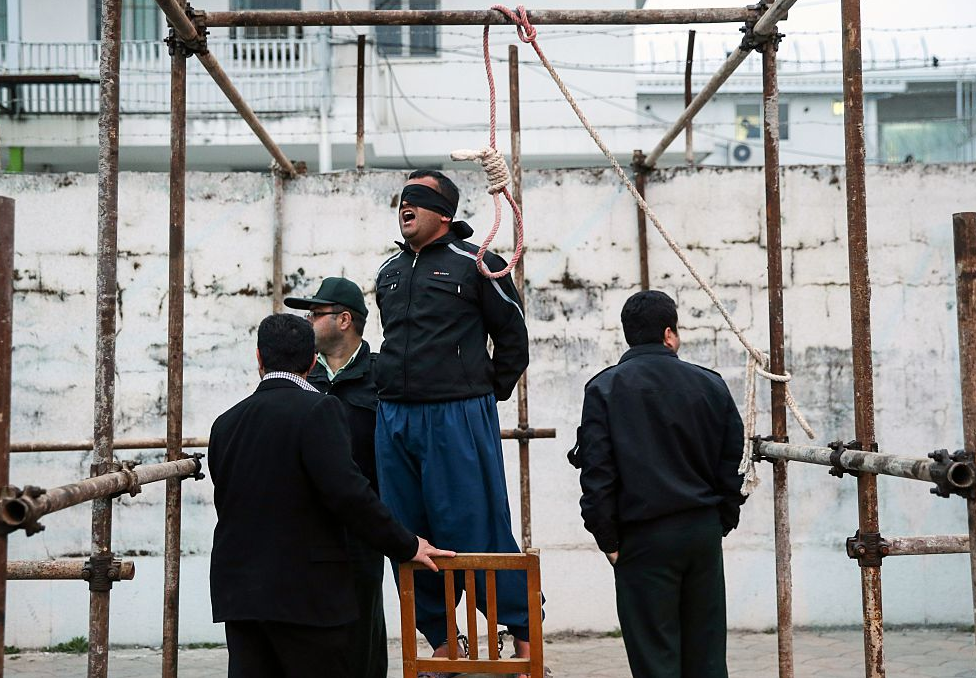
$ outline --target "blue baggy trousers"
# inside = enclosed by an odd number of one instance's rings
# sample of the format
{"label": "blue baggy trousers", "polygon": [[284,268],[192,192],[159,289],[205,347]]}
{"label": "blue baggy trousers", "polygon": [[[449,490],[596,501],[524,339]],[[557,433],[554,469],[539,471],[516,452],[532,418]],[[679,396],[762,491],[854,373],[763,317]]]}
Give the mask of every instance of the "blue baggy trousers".
{"label": "blue baggy trousers", "polygon": [[[499,423],[493,394],[456,401],[428,403],[379,402],[376,424],[375,449],[381,499],[405,527],[440,548],[463,552],[517,553],[521,551],[513,536],[502,457]],[[415,574],[417,628],[435,649],[447,640],[443,574],[422,570]],[[517,638],[528,641],[527,583],[524,571],[497,571],[497,618]],[[476,606],[484,614],[486,610],[484,573],[479,571],[476,580]],[[463,572],[455,573],[457,601],[463,588]]]}

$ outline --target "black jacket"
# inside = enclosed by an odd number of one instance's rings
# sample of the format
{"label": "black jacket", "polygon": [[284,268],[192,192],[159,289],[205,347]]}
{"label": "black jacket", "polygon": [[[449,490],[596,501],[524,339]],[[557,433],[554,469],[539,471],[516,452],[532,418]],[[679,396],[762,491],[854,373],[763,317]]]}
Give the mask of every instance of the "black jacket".
{"label": "black jacket", "polygon": [[626,523],[651,521],[685,511],[711,506],[718,508],[726,533],[738,524],[742,477],[737,470],[742,455],[744,439],[742,422],[728,388],[718,373],[683,361],[662,343],[635,346],[625,353],[618,364],[599,373],[586,385],[576,458],[583,494],[580,502],[585,526],[605,553],[618,550],[619,529]]}
{"label": "black jacket", "polygon": [[330,381],[325,367],[318,361],[306,379],[321,392],[335,396],[341,401],[344,407],[350,432],[353,459],[370,482],[371,488],[378,493],[378,486],[375,457],[374,443],[377,401],[377,392],[374,367],[378,355],[370,352],[370,348],[367,342],[363,341],[355,361],[336,375],[335,381]]}
{"label": "black jacket", "polygon": [[[478,248],[462,239],[470,235],[472,229],[462,222],[456,222],[449,233],[415,253],[408,246],[398,243],[402,251],[388,260],[379,269],[376,283],[377,299],[384,331],[384,339],[377,364],[377,382],[380,400],[420,402],[431,402],[464,399],[493,393],[499,402],[509,398],[528,362],[528,339],[521,300],[510,277],[489,280],[478,272],[475,261]],[[505,261],[489,251],[483,259],[490,270],[497,271],[505,267]],[[490,335],[494,344],[493,355],[488,354],[487,341]]]}
{"label": "black jacket", "polygon": [[392,518],[352,460],[343,410],[337,398],[306,391],[285,378],[262,381],[254,393],[215,420],[210,437],[208,458],[218,519],[211,556],[210,586],[214,621],[241,620],[277,621],[316,626],[333,626],[347,623],[358,616],[345,538],[346,529],[394,559],[404,561],[414,557],[418,539]]}

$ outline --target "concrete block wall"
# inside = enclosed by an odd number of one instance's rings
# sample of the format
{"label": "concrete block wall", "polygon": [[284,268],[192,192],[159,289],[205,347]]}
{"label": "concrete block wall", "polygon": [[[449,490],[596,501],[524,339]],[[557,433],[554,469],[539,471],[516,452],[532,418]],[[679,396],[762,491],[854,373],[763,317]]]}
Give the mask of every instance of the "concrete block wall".
{"label": "concrete block wall", "polygon": [[[589,377],[617,359],[624,349],[618,310],[639,282],[635,207],[609,170],[530,171],[525,177],[527,319],[531,338],[530,415],[533,426],[557,428],[558,439],[533,443],[531,464],[533,537],[542,552],[548,630],[615,628],[612,573],[578,519],[578,477],[563,456],[574,440],[583,386]],[[869,167],[867,182],[878,437],[883,451],[920,456],[938,447],[961,447],[951,213],[976,209],[976,165]],[[92,175],[0,175],[0,193],[17,199],[13,441],[90,438],[93,414],[96,181]],[[254,389],[257,379],[253,355],[256,325],[271,309],[271,181],[257,174],[190,174],[187,191],[185,436],[206,436],[213,418]],[[853,435],[844,181],[842,167],[784,168],[782,181],[786,342],[794,394],[816,430],[818,444]],[[755,344],[766,347],[768,331],[763,177],[760,169],[679,168],[654,174],[648,184],[648,200]],[[166,175],[121,175],[116,437],[163,436],[165,431],[168,202]],[[377,171],[309,176],[288,183],[285,198],[284,266],[289,293],[312,293],[324,275],[345,275],[363,284],[371,311],[365,337],[376,350],[381,342],[371,278],[399,238],[393,208],[404,174]],[[806,625],[858,624],[860,613],[858,569],[843,553],[843,540],[856,529],[855,482],[830,478],[824,468],[790,467],[796,623]],[[114,587],[111,640],[116,643],[160,643],[164,491],[160,484],[116,503],[114,548],[137,563],[137,579]],[[744,508],[741,527],[725,541],[731,626],[761,630],[775,625],[770,473],[762,466],[763,483]],[[886,622],[972,624],[966,555],[888,559],[883,572]],[[707,299],[649,224],[649,262],[652,284],[678,300],[684,358],[721,371],[739,400],[743,392],[744,354]],[[42,646],[87,633],[87,590],[82,583],[13,582],[8,589],[8,644]],[[223,632],[209,618],[208,556],[215,517],[209,480],[184,486],[184,548],[181,635],[183,642],[220,640]],[[933,498],[924,483],[881,479],[881,530],[888,536],[965,532],[963,502]],[[84,556],[90,547],[90,509],[85,505],[46,518],[46,531],[30,538],[15,533],[10,540],[11,560]],[[55,486],[87,475],[89,460],[83,452],[13,456],[11,483]],[[491,204],[480,173],[457,172],[463,198],[461,214],[483,238],[491,221]],[[505,443],[514,522],[519,523],[517,445]],[[768,387],[760,386],[760,431],[768,428]],[[398,611],[391,587],[387,593],[391,634],[397,635]],[[124,451],[120,457],[158,460],[160,451]],[[515,426],[515,406],[501,405],[502,426]],[[506,228],[496,249],[509,256],[512,244]],[[791,423],[793,441],[805,438]]]}

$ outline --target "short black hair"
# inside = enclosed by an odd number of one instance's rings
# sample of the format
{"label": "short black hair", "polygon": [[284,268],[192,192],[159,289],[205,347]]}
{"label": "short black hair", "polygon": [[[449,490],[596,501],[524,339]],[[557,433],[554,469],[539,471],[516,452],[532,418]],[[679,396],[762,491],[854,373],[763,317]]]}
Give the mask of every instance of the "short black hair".
{"label": "short black hair", "polygon": [[621,312],[621,320],[626,340],[630,346],[652,343],[663,343],[665,330],[669,328],[677,334],[677,311],[675,301],[662,291],[641,291],[631,296],[625,303]]}
{"label": "short black hair", "polygon": [[410,173],[408,180],[430,177],[437,181],[439,193],[456,205],[459,203],[460,194],[458,188],[454,182],[444,174],[438,170],[426,169],[419,169]]}
{"label": "short black hair", "polygon": [[310,323],[298,315],[283,313],[277,313],[264,318],[258,328],[257,347],[261,357],[265,372],[279,371],[300,374],[304,374],[310,367],[315,354],[315,343],[314,332]]}

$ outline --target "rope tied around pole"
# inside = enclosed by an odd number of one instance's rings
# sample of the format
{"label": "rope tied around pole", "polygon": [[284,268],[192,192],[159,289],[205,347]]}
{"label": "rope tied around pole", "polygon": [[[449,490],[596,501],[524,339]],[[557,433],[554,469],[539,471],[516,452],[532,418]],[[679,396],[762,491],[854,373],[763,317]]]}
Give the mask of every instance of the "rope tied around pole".
{"label": "rope tied around pole", "polygon": [[[746,404],[745,433],[742,460],[738,471],[745,476],[741,492],[745,496],[751,494],[759,482],[752,456],[751,438],[755,435],[756,417],[756,388],[755,379],[757,375],[771,381],[784,383],[786,404],[797,423],[810,439],[816,438],[814,432],[800,411],[789,387],[790,373],[777,374],[770,371],[770,356],[753,345],[734,321],[725,305],[721,302],[714,290],[692,264],[686,254],[663,225],[657,215],[647,204],[599,134],[589,121],[537,42],[537,31],[529,20],[524,6],[518,6],[515,11],[495,4],[491,9],[501,12],[515,25],[521,41],[531,44],[541,62],[580,121],[609,162],[613,170],[644,213],[699,286],[704,291],[747,353],[745,406]],[[492,98],[492,135],[494,135],[494,85],[490,83]],[[485,30],[485,54],[487,63],[487,42],[488,26]]]}

